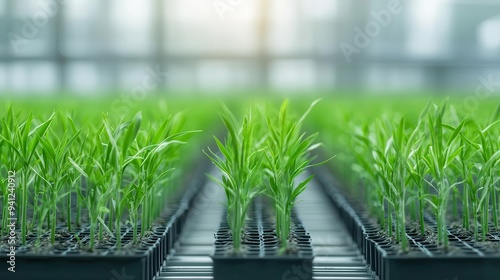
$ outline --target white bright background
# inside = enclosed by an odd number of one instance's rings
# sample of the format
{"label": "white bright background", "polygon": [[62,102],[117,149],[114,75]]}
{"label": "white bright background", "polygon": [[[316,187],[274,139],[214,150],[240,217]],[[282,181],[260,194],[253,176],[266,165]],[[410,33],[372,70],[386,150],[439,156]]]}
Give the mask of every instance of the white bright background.
{"label": "white bright background", "polygon": [[[169,73],[168,78],[158,87],[158,91],[194,92],[224,92],[246,89],[267,89],[302,92],[343,89],[387,91],[431,89],[442,90],[473,90],[476,86],[480,75],[493,75],[500,82],[500,0],[401,0],[402,13],[392,16],[391,22],[349,63],[338,46],[342,41],[353,45],[354,27],[363,28],[373,18],[371,14],[387,7],[388,0],[220,0],[67,0],[65,5],[56,5],[57,11],[39,31],[15,52],[7,36],[13,33],[21,35],[26,20],[44,11],[43,7],[57,0],[0,0],[0,94],[17,93],[55,94],[64,90],[83,95],[95,95],[108,90],[130,90],[141,82],[146,74],[145,67],[160,68]],[[221,19],[214,6],[215,4],[236,3]]]}

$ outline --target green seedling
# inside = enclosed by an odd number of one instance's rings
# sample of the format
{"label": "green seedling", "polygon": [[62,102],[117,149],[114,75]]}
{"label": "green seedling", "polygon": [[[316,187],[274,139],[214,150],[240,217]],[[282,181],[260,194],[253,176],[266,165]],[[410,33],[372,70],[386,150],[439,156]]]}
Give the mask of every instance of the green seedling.
{"label": "green seedling", "polygon": [[233,241],[233,245],[235,252],[239,252],[241,245],[241,238],[248,209],[254,197],[263,192],[262,183],[263,172],[262,161],[264,155],[263,138],[259,128],[260,119],[257,119],[253,109],[249,110],[240,125],[230,110],[223,104],[223,112],[221,116],[228,133],[224,143],[214,136],[214,138],[220,153],[215,153],[209,147],[206,153],[221,173],[221,179],[210,176],[214,181],[224,188],[227,199],[227,220],[232,233]]}
{"label": "green seedling", "polygon": [[308,167],[312,165],[313,156],[310,153],[321,145],[315,142],[318,133],[307,136],[301,130],[303,122],[310,111],[318,101],[314,102],[302,117],[298,119],[291,116],[288,111],[288,103],[286,100],[280,108],[279,115],[275,116],[269,111],[267,115],[267,123],[269,132],[266,143],[267,145],[264,164],[268,188],[268,193],[273,201],[276,214],[276,232],[281,244],[281,249],[285,250],[289,244],[291,225],[291,214],[298,197],[306,188],[309,182],[313,179],[314,175],[311,175],[300,181],[300,176],[304,174]]}

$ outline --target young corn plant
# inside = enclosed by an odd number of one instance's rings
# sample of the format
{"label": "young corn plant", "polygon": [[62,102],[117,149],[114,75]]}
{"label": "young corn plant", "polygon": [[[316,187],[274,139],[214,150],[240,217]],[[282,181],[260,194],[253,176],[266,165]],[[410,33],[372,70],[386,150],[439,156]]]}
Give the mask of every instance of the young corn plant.
{"label": "young corn plant", "polygon": [[90,128],[85,137],[87,140],[87,152],[74,158],[69,158],[73,168],[81,174],[82,178],[82,186],[77,189],[79,200],[87,211],[90,230],[90,236],[89,249],[93,251],[96,244],[96,233],[99,233],[99,240],[103,240],[103,230],[111,231],[105,223],[105,215],[110,212],[108,205],[113,192],[109,185],[110,184],[113,170],[107,167],[107,162],[103,159],[106,145],[103,136],[106,132],[103,124],[97,128]]}
{"label": "young corn plant", "polygon": [[408,134],[405,124],[405,118],[402,118],[399,123],[393,124],[388,118],[384,118],[373,125],[370,130],[370,134],[366,135],[356,135],[360,145],[364,145],[363,154],[358,156],[361,163],[357,168],[372,178],[368,181],[372,188],[378,190],[375,197],[379,200],[377,204],[381,209],[384,221],[386,221],[386,228],[389,236],[393,236],[395,230],[395,239],[400,245],[403,252],[407,251],[409,247],[408,240],[406,234],[406,206],[408,202],[407,194],[411,180],[410,172],[408,168],[408,158],[410,157],[411,149],[416,133]]}
{"label": "young corn plant", "polygon": [[289,244],[291,225],[291,213],[297,198],[306,188],[308,183],[313,179],[314,175],[309,176],[301,182],[297,182],[298,178],[311,166],[311,163],[314,158],[310,153],[319,146],[315,141],[318,133],[308,136],[300,130],[305,118],[318,101],[313,102],[309,108],[300,119],[293,118],[288,112],[288,101],[285,101],[280,108],[279,115],[276,117],[269,113],[267,118],[267,122],[269,134],[266,141],[267,145],[264,164],[269,194],[273,200],[276,213],[276,231],[280,244],[282,250],[286,250]]}
{"label": "young corn plant", "polygon": [[[422,132],[423,122],[421,116],[415,127],[406,128],[406,119],[404,116],[398,124],[394,125],[395,129],[393,131],[391,144],[393,152],[387,163],[391,172],[389,177],[391,181],[390,185],[395,197],[394,206],[397,218],[396,223],[397,241],[400,242],[402,251],[406,253],[409,249],[408,239],[406,233],[406,227],[407,223],[406,214],[406,207],[408,204],[413,205],[413,219],[419,218],[421,235],[425,233],[424,215],[426,184],[418,175],[419,170],[423,170],[424,166],[419,157],[419,153],[422,145]],[[418,207],[414,203],[418,202]]]}
{"label": "young corn plant", "polygon": [[114,221],[114,225],[110,223],[109,227],[115,231],[115,236],[117,240],[118,249],[121,249],[121,229],[123,212],[124,212],[127,201],[127,196],[132,194],[129,192],[125,192],[125,188],[123,188],[123,178],[125,170],[128,164],[126,160],[129,148],[139,132],[142,120],[142,115],[140,111],[135,117],[134,121],[122,123],[113,130],[105,117],[104,120],[104,125],[108,139],[105,155],[104,165],[114,172],[113,173],[109,181],[112,195],[109,206],[110,212],[110,221]]}
{"label": "young corn plant", "polygon": [[[460,139],[460,146],[464,147],[457,159],[454,167],[462,183],[462,226],[464,230],[469,231],[471,230],[471,226],[473,226],[475,230],[475,238],[478,239],[476,216],[475,210],[477,207],[475,198],[477,193],[477,186],[475,182],[475,162],[477,155],[478,146],[474,143],[463,133]],[[472,221],[470,220],[472,215]]]}
{"label": "young corn plant", "polygon": [[37,149],[50,126],[54,118],[54,113],[45,121],[38,121],[31,112],[24,122],[19,122],[13,113],[11,108],[7,115],[7,124],[4,135],[2,136],[3,142],[13,153],[13,159],[11,164],[17,168],[14,169],[19,170],[19,182],[16,195],[16,200],[18,197],[20,217],[19,221],[21,229],[21,243],[26,245],[26,239],[28,232],[28,221],[30,186],[34,176],[32,170],[36,157]]}
{"label": "young corn plant", "polygon": [[[447,249],[449,244],[447,222],[447,215],[448,204],[452,191],[462,183],[458,181],[458,177],[450,166],[455,163],[457,158],[463,150],[464,146],[460,146],[459,136],[465,123],[465,119],[456,127],[448,125],[443,122],[443,117],[446,110],[446,104],[440,107],[434,106],[433,112],[428,113],[428,130],[430,141],[427,152],[423,158],[427,169],[425,173],[421,175],[434,190],[437,194],[429,194],[427,202],[434,210],[436,215],[437,223],[438,243]],[[426,178],[428,175],[430,179]]]}
{"label": "young corn plant", "polygon": [[421,175],[425,173],[426,167],[423,156],[426,152],[426,148],[428,145],[426,138],[426,131],[425,127],[427,120],[427,115],[432,104],[428,102],[416,120],[416,125],[408,128],[410,132],[405,145],[404,159],[406,159],[406,167],[410,181],[408,182],[409,194],[408,200],[411,204],[413,208],[413,220],[416,221],[418,219],[420,235],[425,236],[426,232],[426,226],[425,219],[427,195],[429,191],[429,186]]}
{"label": "young corn plant", "polygon": [[[395,112],[390,113],[389,118],[361,119],[361,124],[353,125],[353,117],[349,118],[350,122],[345,122],[339,118],[333,119],[329,129],[350,135],[350,141],[340,141],[341,137],[333,138],[330,144],[335,151],[347,150],[350,155],[340,158],[344,165],[352,166],[352,174],[343,169],[342,176],[358,178],[354,182],[355,190],[348,190],[353,194],[364,194],[367,207],[387,234],[404,243],[403,225],[414,226],[407,221],[418,221],[419,232],[425,238],[432,229],[432,216],[437,222],[437,243],[446,249],[449,248],[447,223],[453,222],[453,231],[457,225],[462,224],[462,230],[473,231],[475,242],[486,241],[492,230],[499,228],[500,204],[499,176],[500,172],[500,131],[498,117],[500,113],[499,106],[491,116],[481,113],[463,116],[452,107],[429,104],[419,115],[414,112],[400,121],[395,121]],[[407,217],[401,213],[408,213]]]}
{"label": "young corn plant", "polygon": [[[474,216],[481,218],[475,222],[474,233],[476,240],[486,241],[486,236],[489,231],[489,222],[492,221],[495,228],[498,228],[498,199],[497,194],[498,176],[500,160],[500,152],[498,145],[498,137],[493,136],[489,133],[499,121],[494,122],[483,128],[474,121],[470,121],[476,136],[474,140],[470,140],[464,136],[471,149],[475,150],[476,157],[472,166],[469,165],[475,177],[464,180],[470,190],[467,194],[467,199],[471,199],[471,206]],[[481,236],[479,239],[479,227],[481,230]],[[476,143],[475,139],[479,142]]]}
{"label": "young corn plant", "polygon": [[[93,250],[100,241],[115,239],[117,248],[121,248],[122,226],[129,221],[134,231],[134,241],[127,244],[133,245],[139,243],[138,227],[142,226],[141,237],[145,237],[154,225],[155,220],[164,209],[173,188],[170,183],[175,165],[181,160],[179,149],[193,131],[183,131],[183,119],[178,116],[162,121],[163,117],[158,111],[149,113],[152,120],[147,128],[141,130],[142,114],[138,114],[130,121],[119,120],[96,111],[81,111],[77,114],[60,109],[49,115],[44,110],[27,113],[14,113],[13,107],[8,107],[5,114],[0,118],[0,181],[5,182],[0,188],[0,234],[4,237],[8,234],[10,213],[8,208],[10,191],[7,182],[16,182],[15,195],[16,212],[20,231],[20,243],[27,244],[29,235],[35,234],[34,249],[59,242],[57,237],[60,232],[74,233],[78,230],[91,229],[87,241],[80,243],[81,249]],[[15,174],[15,178],[8,174]]]}
{"label": "young corn plant", "polygon": [[388,228],[388,225],[386,221],[386,209],[384,192],[382,191],[385,189],[379,186],[379,176],[371,159],[376,145],[374,138],[372,137],[371,126],[366,125],[358,126],[352,124],[352,133],[351,140],[348,145],[346,145],[347,150],[353,155],[353,161],[351,164],[352,171],[356,174],[358,180],[354,182],[363,186],[366,192],[365,199],[368,205],[367,206],[370,213],[376,217],[378,222],[382,228]]}
{"label": "young corn plant", "polygon": [[[35,193],[41,193],[45,194],[42,198],[43,204],[41,209],[49,211],[46,213],[42,212],[41,221],[44,221],[44,216],[48,214],[50,229],[50,237],[51,243],[55,243],[56,228],[58,221],[57,213],[60,202],[65,197],[70,195],[70,192],[64,192],[65,188],[71,184],[72,165],[67,159],[68,157],[75,156],[70,154],[70,150],[71,146],[80,135],[81,130],[77,131],[73,131],[67,127],[59,138],[56,132],[49,130],[46,137],[40,139],[41,144],[41,148],[38,153],[39,165],[38,172],[33,166],[31,169],[38,177],[34,184]],[[40,226],[41,224],[37,219],[37,210],[33,215],[33,224],[36,220]],[[62,118],[57,119],[62,120]]]}
{"label": "young corn plant", "polygon": [[164,122],[157,127],[151,127],[137,136],[137,140],[134,147],[131,149],[132,155],[128,157],[125,163],[131,171],[128,177],[132,179],[129,185],[125,190],[129,206],[129,215],[133,230],[133,238],[134,242],[138,242],[139,238],[138,230],[139,216],[142,223],[140,237],[144,237],[153,223],[155,218],[159,215],[162,209],[163,203],[159,203],[158,197],[162,197],[165,201],[169,193],[167,187],[175,170],[175,164],[178,160],[181,145],[185,144],[188,137],[192,134],[200,131],[182,131],[182,120],[179,114],[175,116],[166,118]]}
{"label": "young corn plant", "polygon": [[238,122],[235,117],[227,107],[223,104],[223,112],[221,116],[228,133],[224,144],[216,137],[214,137],[215,141],[220,152],[220,154],[214,152],[209,148],[206,154],[222,174],[220,179],[214,177],[209,175],[212,179],[224,188],[227,199],[227,220],[232,233],[234,250],[237,254],[241,247],[241,238],[247,212],[250,205],[254,197],[263,192],[262,181],[263,173],[262,163],[264,148],[263,149],[264,142],[261,130],[259,132],[259,119],[256,118],[254,110],[250,109],[244,117],[241,126]]}
{"label": "young corn plant", "polygon": [[[380,192],[385,206],[385,212],[384,214],[387,220],[387,231],[389,236],[393,236],[395,227],[398,228],[400,219],[396,218],[398,198],[401,195],[397,193],[396,186],[399,182],[394,183],[393,181],[397,175],[392,174],[400,170],[394,170],[394,161],[400,159],[395,157],[392,148],[394,140],[391,136],[392,132],[391,124],[388,118],[383,118],[376,122],[372,127],[372,134],[370,137],[372,140],[371,152],[370,156],[372,172],[375,176],[376,187],[380,188]],[[398,234],[395,235],[398,239]]]}

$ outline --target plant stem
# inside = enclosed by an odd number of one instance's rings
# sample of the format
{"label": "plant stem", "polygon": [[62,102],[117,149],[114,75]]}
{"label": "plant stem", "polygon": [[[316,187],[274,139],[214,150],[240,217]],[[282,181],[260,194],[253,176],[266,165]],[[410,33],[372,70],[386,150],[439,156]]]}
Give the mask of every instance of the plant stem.
{"label": "plant stem", "polygon": [[55,237],[57,221],[57,213],[56,192],[53,192],[53,197],[52,197],[54,205],[52,207],[51,216],[52,214],[51,223],[52,227],[51,228],[51,243],[54,244],[55,242]]}
{"label": "plant stem", "polygon": [[426,235],[425,234],[425,224],[424,215],[425,203],[423,187],[422,185],[419,189],[419,211],[420,227],[420,231],[422,236]]}
{"label": "plant stem", "polygon": [[234,201],[235,205],[233,209],[232,207],[227,211],[233,212],[235,212],[229,215],[232,217],[233,230],[232,234],[233,240],[233,247],[236,252],[240,252],[239,251],[241,247],[241,236],[242,226],[240,222],[241,217],[240,219],[241,214],[240,211],[241,209],[240,200],[238,197],[235,202]]}
{"label": "plant stem", "polygon": [[464,183],[463,198],[463,204],[462,209],[463,213],[462,214],[463,220],[462,225],[464,229],[468,231],[470,228],[469,215],[470,217],[469,208],[469,191],[466,186],[468,184]]}
{"label": "plant stem", "polygon": [[72,191],[71,182],[68,186],[68,193],[66,202],[67,214],[66,212],[67,219],[66,223],[68,228],[68,231],[71,232],[72,228],[72,219],[71,214],[72,216],[71,207],[71,199]]}
{"label": "plant stem", "polygon": [[95,228],[97,224],[97,218],[92,218],[90,226],[90,250],[93,251],[95,247]]}
{"label": "plant stem", "polygon": [[492,198],[492,206],[493,222],[495,229],[498,229],[498,212],[497,195],[495,191],[495,189],[493,186],[491,194]]}
{"label": "plant stem", "polygon": [[454,218],[458,218],[458,211],[457,204],[458,206],[457,195],[457,191],[453,190],[455,191],[452,191],[453,209],[453,216]]}
{"label": "plant stem", "polygon": [[26,177],[26,172],[28,171],[23,170],[23,172],[21,172],[21,177],[20,184],[22,193],[21,196],[21,230],[22,244],[24,245],[26,244],[27,228],[27,217],[28,207],[27,203],[28,197],[28,187]]}
{"label": "plant stem", "polygon": [[290,222],[290,218],[284,213],[282,213],[283,217],[280,219],[281,225],[280,224],[281,232],[280,237],[281,247],[283,248],[288,245],[289,234],[290,230],[291,223]]}
{"label": "plant stem", "polygon": [[119,217],[117,217],[115,221],[116,225],[115,229],[116,233],[117,245],[118,250],[120,250],[122,248],[121,239],[121,234],[122,236],[121,229],[121,221]]}
{"label": "plant stem", "polygon": [[474,200],[471,200],[471,208],[474,210],[473,215],[473,219],[474,237],[475,240],[479,240],[479,236],[478,229],[479,227],[478,214],[475,209],[477,209],[476,199],[472,199]]}
{"label": "plant stem", "polygon": [[389,204],[387,208],[387,231],[389,236],[392,237],[393,233],[393,229],[392,212],[392,208],[390,204]]}
{"label": "plant stem", "polygon": [[138,221],[137,214],[135,213],[131,213],[131,216],[133,225],[133,240],[134,244],[137,244],[138,238],[137,227],[138,229]]}
{"label": "plant stem", "polygon": [[400,220],[399,224],[400,232],[400,239],[401,245],[403,252],[406,252],[407,251],[409,246],[409,242],[406,236],[406,230],[405,223],[406,225],[405,214],[405,207],[404,203],[400,203],[399,211],[400,211],[399,215],[401,220]]}
{"label": "plant stem", "polygon": [[101,223],[99,223],[98,228],[98,239],[100,242],[104,240],[104,235],[103,224]]}
{"label": "plant stem", "polygon": [[486,241],[486,234],[488,233],[489,219],[488,210],[489,212],[489,196],[487,195],[484,202],[482,212],[482,240],[485,241]]}

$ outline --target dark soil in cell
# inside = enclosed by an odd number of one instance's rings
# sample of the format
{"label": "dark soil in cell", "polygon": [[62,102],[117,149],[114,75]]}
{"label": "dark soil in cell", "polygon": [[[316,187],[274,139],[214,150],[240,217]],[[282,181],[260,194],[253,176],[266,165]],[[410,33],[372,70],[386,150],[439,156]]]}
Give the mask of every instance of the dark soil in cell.
{"label": "dark soil in cell", "polygon": [[215,250],[212,256],[214,264],[214,279],[221,280],[234,280],[236,274],[238,279],[248,280],[261,279],[265,280],[286,279],[294,279],[298,277],[297,279],[312,280],[312,263],[314,255],[311,243],[311,238],[294,211],[292,215],[292,229],[290,237],[290,244],[285,252],[280,249],[280,243],[276,235],[274,219],[269,210],[270,205],[261,199],[256,199],[248,214],[248,219],[242,241],[241,252],[235,253],[232,246],[232,238],[226,218],[226,212],[224,211],[221,225],[215,236]]}

